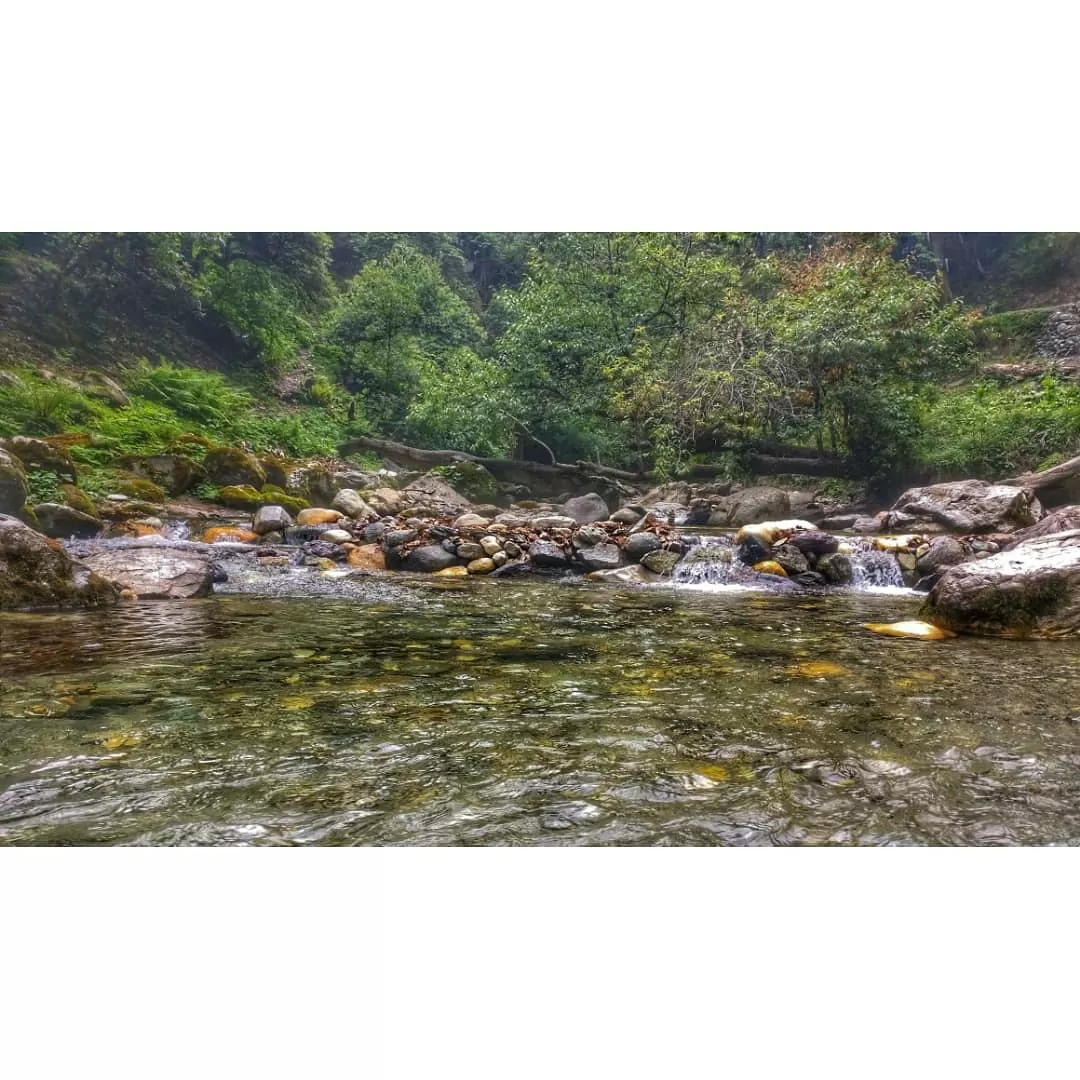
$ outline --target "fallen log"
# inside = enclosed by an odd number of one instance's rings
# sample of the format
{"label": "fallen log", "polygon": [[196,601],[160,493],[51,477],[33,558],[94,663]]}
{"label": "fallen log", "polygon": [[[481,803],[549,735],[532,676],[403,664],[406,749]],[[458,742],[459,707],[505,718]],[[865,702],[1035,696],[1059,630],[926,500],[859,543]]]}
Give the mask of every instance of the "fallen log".
{"label": "fallen log", "polygon": [[407,446],[388,439],[362,436],[354,438],[338,447],[338,454],[343,457],[361,450],[370,450],[403,467],[423,469],[460,462],[480,464],[499,480],[504,482],[534,485],[538,482],[554,485],[561,480],[581,480],[588,477],[600,477],[636,484],[647,482],[653,474],[641,474],[583,461],[571,463],[545,463],[517,459],[485,457],[452,450],[431,450]]}
{"label": "fallen log", "polygon": [[1000,481],[1004,485],[1026,488],[1034,493],[1044,507],[1051,508],[1080,503],[1080,455],[1049,469]]}

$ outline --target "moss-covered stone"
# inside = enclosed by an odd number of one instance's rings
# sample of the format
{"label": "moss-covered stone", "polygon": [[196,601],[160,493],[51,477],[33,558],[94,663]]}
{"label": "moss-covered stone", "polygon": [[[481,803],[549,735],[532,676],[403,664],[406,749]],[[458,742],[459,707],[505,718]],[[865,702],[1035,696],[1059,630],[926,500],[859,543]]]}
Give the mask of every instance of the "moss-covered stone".
{"label": "moss-covered stone", "polygon": [[290,472],[295,468],[295,463],[285,459],[267,456],[259,459],[260,464],[264,470],[267,484],[283,489],[288,485]]}
{"label": "moss-covered stone", "polygon": [[75,485],[66,483],[60,485],[59,488],[65,504],[82,513],[93,516],[99,516],[95,503],[87,493]]}
{"label": "moss-covered stone", "polygon": [[224,486],[237,486],[248,485],[260,489],[266,481],[265,471],[260,463],[252,454],[237,448],[218,447],[208,452],[203,463],[206,473],[214,483]]}
{"label": "moss-covered stone", "polygon": [[279,505],[293,515],[310,506],[306,500],[291,496],[279,488],[272,485],[265,485],[260,492],[250,485],[231,485],[221,489],[218,495],[218,501],[231,508],[254,511],[264,506]]}
{"label": "moss-covered stone", "polygon": [[265,484],[262,489],[261,494],[265,505],[280,505],[294,517],[301,510],[308,508],[311,504],[307,499],[290,495],[281,487],[271,484]]}
{"label": "moss-covered stone", "polygon": [[18,435],[0,439],[0,449],[18,459],[25,468],[37,468],[49,471],[64,479],[74,483],[77,478],[75,464],[68,451],[63,445],[56,445],[48,439]]}
{"label": "moss-covered stone", "polygon": [[135,476],[128,476],[119,478],[116,485],[118,491],[133,498],[155,504],[160,504],[166,501],[166,493],[159,485],[151,481]]}
{"label": "moss-covered stone", "polygon": [[253,511],[267,504],[267,500],[260,492],[250,485],[231,485],[221,488],[218,497],[218,501],[228,507]]}
{"label": "moss-covered stone", "polygon": [[200,465],[191,458],[183,454],[159,454],[155,455],[130,455],[121,459],[120,465],[134,476],[153,483],[171,495],[177,495],[189,490],[205,478],[205,473]]}
{"label": "moss-covered stone", "polygon": [[0,450],[0,514],[16,514],[23,508],[28,492],[25,470],[20,460],[8,452]]}
{"label": "moss-covered stone", "polygon": [[13,517],[0,515],[0,610],[9,610],[42,607],[85,607],[117,602],[120,598],[120,589],[70,558],[57,541],[50,540]]}
{"label": "moss-covered stone", "polygon": [[453,489],[473,503],[494,503],[500,494],[498,482],[491,472],[477,462],[462,461],[436,467],[430,472],[443,477]]}

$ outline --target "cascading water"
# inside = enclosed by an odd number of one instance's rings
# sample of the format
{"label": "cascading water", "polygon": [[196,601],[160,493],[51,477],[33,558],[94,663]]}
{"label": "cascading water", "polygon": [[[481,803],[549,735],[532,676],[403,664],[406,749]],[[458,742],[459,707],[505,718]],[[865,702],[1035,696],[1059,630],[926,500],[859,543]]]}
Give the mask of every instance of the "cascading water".
{"label": "cascading water", "polygon": [[855,550],[850,556],[853,573],[851,587],[861,591],[867,591],[885,588],[905,589],[902,572],[895,554],[875,549],[869,541],[861,540],[855,543]]}
{"label": "cascading water", "polygon": [[[798,586],[789,579],[756,572],[739,559],[733,536],[725,534],[710,536],[685,536],[685,540],[692,545],[688,553],[675,567],[672,574],[672,581],[675,586],[698,588],[722,588],[786,590]],[[906,588],[901,569],[894,553],[876,549],[870,540],[859,538],[845,541],[849,549],[844,552],[851,563],[852,579],[847,586],[831,586],[865,592]]]}

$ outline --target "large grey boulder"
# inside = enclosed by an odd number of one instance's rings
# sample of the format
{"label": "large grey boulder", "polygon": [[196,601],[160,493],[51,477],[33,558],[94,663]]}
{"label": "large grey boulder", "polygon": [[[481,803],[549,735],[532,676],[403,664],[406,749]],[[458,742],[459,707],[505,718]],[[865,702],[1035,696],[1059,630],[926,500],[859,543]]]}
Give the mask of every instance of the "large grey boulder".
{"label": "large grey boulder", "polygon": [[404,490],[412,495],[415,503],[438,510],[447,516],[460,513],[470,505],[470,500],[463,496],[450,485],[443,476],[434,472],[429,472],[410,482]]}
{"label": "large grey boulder", "polygon": [[924,576],[928,576],[947,567],[963,562],[968,557],[968,553],[962,544],[955,537],[944,535],[935,538],[931,543],[928,551],[919,557],[917,563],[917,571]]}
{"label": "large grey boulder", "polygon": [[255,513],[252,529],[257,535],[262,536],[275,532],[283,533],[293,525],[293,518],[284,508],[278,505],[268,505],[262,507]]}
{"label": "large grey boulder", "polygon": [[921,524],[941,526],[956,533],[1009,532],[1036,524],[1044,515],[1043,507],[1030,489],[976,480],[964,480],[911,489],[903,493],[889,512],[888,527],[897,527],[917,531]]}
{"label": "large grey boulder", "polygon": [[57,539],[89,539],[97,536],[103,526],[103,521],[94,516],[85,513],[65,504],[53,503],[41,503],[32,508],[44,535]]}
{"label": "large grey boulder", "polygon": [[947,569],[931,591],[924,606],[923,617],[938,626],[954,631],[1013,638],[1054,638],[1080,634],[1080,529],[1025,540],[1014,548],[980,560],[962,563]]}
{"label": "large grey boulder", "polygon": [[661,541],[654,533],[644,531],[628,536],[623,549],[627,556],[636,561],[640,561],[645,555],[661,546]]}
{"label": "large grey boulder", "polygon": [[569,559],[565,551],[556,543],[549,541],[537,541],[530,545],[528,553],[531,560],[537,567],[563,567],[569,565]]}
{"label": "large grey boulder", "polygon": [[207,596],[211,591],[213,572],[209,556],[202,551],[162,545],[144,547],[104,548],[89,551],[79,556],[78,561],[101,577],[133,592],[141,599],[185,599]]}
{"label": "large grey boulder", "polygon": [[591,571],[617,569],[622,565],[624,560],[621,550],[617,545],[609,543],[600,543],[589,547],[583,548],[577,554],[577,559]]}
{"label": "large grey boulder", "polygon": [[567,500],[561,507],[562,514],[573,519],[576,524],[586,524],[610,519],[610,510],[608,505],[601,496],[593,492]]}
{"label": "large grey boulder", "polygon": [[96,606],[116,602],[121,597],[118,588],[68,556],[57,542],[48,539],[14,517],[0,514],[0,611],[44,607],[79,607]]}
{"label": "large grey boulder", "polygon": [[1080,506],[1074,506],[1061,507],[1051,511],[1036,524],[1012,534],[1010,547],[1027,540],[1055,533],[1080,529]]}
{"label": "large grey boulder", "polygon": [[401,563],[401,570],[431,573],[454,565],[458,563],[457,555],[437,544],[419,547],[410,552]]}
{"label": "large grey boulder", "polygon": [[358,491],[348,488],[344,488],[336,493],[331,503],[331,507],[354,519],[364,521],[369,521],[379,516],[368,505]]}
{"label": "large grey boulder", "polygon": [[712,526],[736,527],[785,518],[791,515],[790,495],[782,489],[764,486],[746,488],[717,500],[708,524]]}

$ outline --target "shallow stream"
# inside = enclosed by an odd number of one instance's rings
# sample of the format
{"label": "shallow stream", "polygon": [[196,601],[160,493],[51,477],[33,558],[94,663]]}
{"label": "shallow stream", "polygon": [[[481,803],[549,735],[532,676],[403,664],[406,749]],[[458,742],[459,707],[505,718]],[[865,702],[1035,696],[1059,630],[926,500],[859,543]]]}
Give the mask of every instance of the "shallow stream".
{"label": "shallow stream", "polygon": [[1069,844],[1080,842],[1080,642],[1024,642],[969,638],[930,643],[877,637],[859,624],[914,617],[920,599],[904,592],[777,595],[734,588],[621,589],[589,582],[380,583],[342,597],[216,596],[198,601],[133,603],[96,613],[0,615],[0,844],[578,844],[697,845]]}

